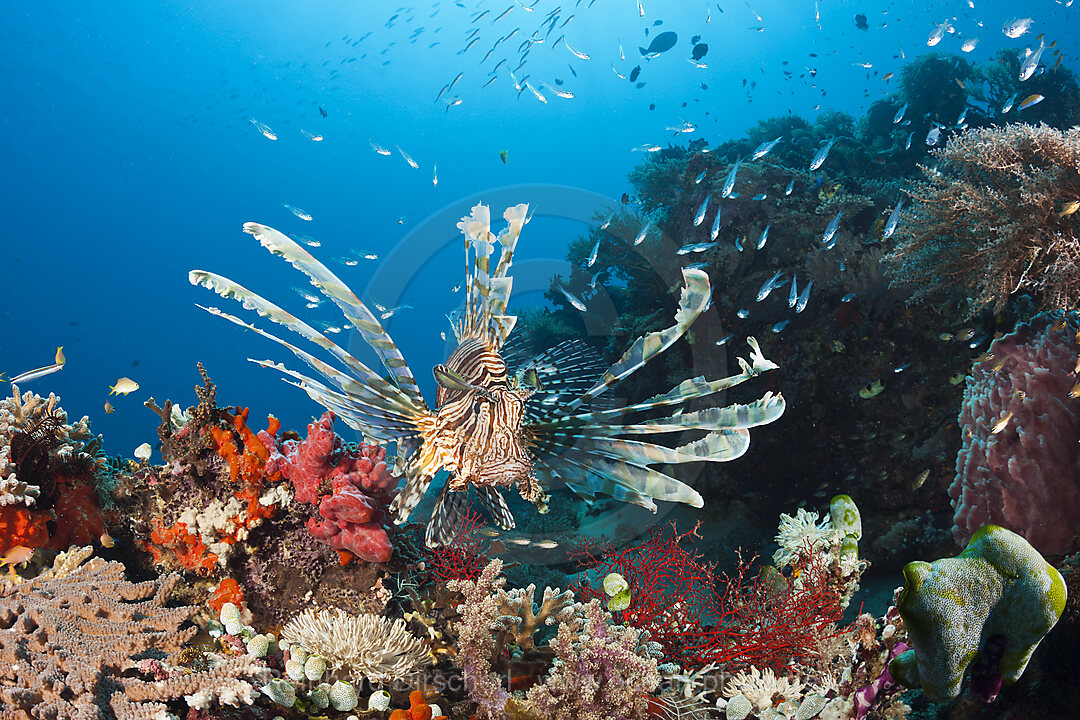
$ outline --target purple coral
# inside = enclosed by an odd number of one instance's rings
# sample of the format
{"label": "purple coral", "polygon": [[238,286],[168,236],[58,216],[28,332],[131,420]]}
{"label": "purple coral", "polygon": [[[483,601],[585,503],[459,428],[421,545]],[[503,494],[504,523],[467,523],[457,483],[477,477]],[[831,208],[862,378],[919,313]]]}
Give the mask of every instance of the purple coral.
{"label": "purple coral", "polygon": [[1043,554],[1065,554],[1073,545],[1080,527],[1080,482],[1076,479],[1080,460],[1080,400],[1069,396],[1077,378],[1074,371],[1080,349],[1075,341],[1076,327],[1053,314],[1042,313],[990,345],[991,358],[975,367],[968,382],[959,419],[963,438],[950,491],[955,512],[953,534],[958,543],[965,545],[977,529],[986,524],[997,524],[1020,534]]}

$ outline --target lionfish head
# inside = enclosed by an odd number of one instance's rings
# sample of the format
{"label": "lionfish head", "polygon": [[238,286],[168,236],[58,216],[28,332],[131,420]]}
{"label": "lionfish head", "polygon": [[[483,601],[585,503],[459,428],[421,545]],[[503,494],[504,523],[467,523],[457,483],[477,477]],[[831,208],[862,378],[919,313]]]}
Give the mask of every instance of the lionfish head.
{"label": "lionfish head", "polygon": [[541,490],[533,472],[532,461],[524,442],[523,425],[525,414],[525,404],[532,390],[496,387],[474,395],[470,412],[470,430],[466,435],[459,472],[450,489],[458,489],[455,485],[459,483],[462,490],[469,484],[479,487],[517,487],[523,498],[535,502]]}

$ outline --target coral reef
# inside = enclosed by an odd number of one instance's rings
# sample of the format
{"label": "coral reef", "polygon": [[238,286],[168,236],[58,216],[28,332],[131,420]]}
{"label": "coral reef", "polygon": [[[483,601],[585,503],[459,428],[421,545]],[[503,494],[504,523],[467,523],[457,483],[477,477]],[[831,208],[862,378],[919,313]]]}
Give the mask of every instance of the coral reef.
{"label": "coral reef", "polygon": [[310,518],[306,525],[312,535],[339,551],[343,565],[354,555],[365,562],[387,562],[393,554],[393,547],[386,530],[389,520],[387,509],[393,498],[397,479],[390,474],[385,462],[385,449],[374,445],[347,446],[333,430],[334,413],[326,411],[318,421],[308,425],[308,437],[304,441],[284,440],[278,448],[269,434],[261,438],[269,447],[270,457],[266,472],[279,472],[294,484],[296,502],[317,504],[321,520]]}
{"label": "coral reef", "polygon": [[1036,647],[1053,627],[1064,609],[1068,592],[1061,574],[1021,537],[1001,527],[987,525],[975,533],[966,549],[958,557],[909,564],[904,568],[905,585],[897,603],[913,647],[889,662],[889,671],[902,685],[921,688],[934,702],[945,702],[957,696],[969,665],[975,668],[972,689],[989,701],[995,698],[1002,683],[1014,684],[1023,673]]}
{"label": "coral reef", "polygon": [[365,677],[376,683],[408,678],[424,665],[431,663],[431,654],[425,641],[410,634],[403,620],[394,620],[375,614],[351,615],[338,609],[308,610],[290,619],[280,636],[291,644],[321,657],[355,681]]}
{"label": "coral reef", "polygon": [[912,201],[899,228],[897,246],[887,259],[893,280],[910,287],[915,301],[954,287],[968,295],[969,314],[989,305],[1000,312],[1009,296],[1022,291],[1034,295],[1041,307],[1073,309],[1080,294],[1080,239],[1076,214],[1068,212],[1068,204],[1080,195],[1080,129],[1059,130],[1046,125],[1009,124],[1003,127],[973,128],[951,138],[944,149],[933,151],[934,164],[923,167],[924,179],[906,189]]}
{"label": "coral reef", "polygon": [[[252,703],[252,684],[266,671],[250,656],[241,656],[197,672],[179,667],[185,645],[197,631],[196,626],[181,627],[198,609],[193,607],[167,607],[166,601],[180,578],[177,574],[138,584],[125,581],[123,564],[96,559],[80,565],[90,554],[88,546],[58,555],[52,568],[34,579],[9,585],[0,590],[0,701],[8,718],[50,717],[57,720],[116,717],[120,720],[142,720],[169,711],[165,701],[187,697],[190,706],[196,696],[229,704]],[[146,678],[131,673],[148,667],[140,659],[151,657],[158,676]]]}
{"label": "coral reef", "polygon": [[988,522],[1016,531],[1042,553],[1063,554],[1073,548],[1080,531],[1080,484],[1075,473],[1080,461],[1080,412],[1073,387],[1077,379],[1074,372],[1080,348],[1076,341],[1077,322],[1054,314],[1042,313],[992,344],[984,361],[975,365],[966,386],[959,422],[962,430],[962,445],[956,460],[956,476],[949,490],[955,510],[953,534],[958,543],[965,544],[977,529]]}
{"label": "coral reef", "polygon": [[[536,613],[532,607],[533,590],[505,593],[501,560],[492,560],[476,581],[460,580],[449,582],[449,589],[464,595],[458,608],[457,641],[459,651],[454,661],[462,670],[467,690],[481,718],[523,717],[539,720],[558,719],[645,718],[648,710],[647,695],[659,685],[654,643],[650,644],[647,634],[631,627],[617,625],[596,599],[584,604],[570,602],[573,596],[546,589],[544,606]],[[554,666],[544,679],[521,694],[508,692],[493,669],[500,645],[495,634],[511,629],[521,637],[530,636],[540,624],[559,626],[546,651],[554,656]],[[530,637],[526,649],[537,647]]]}

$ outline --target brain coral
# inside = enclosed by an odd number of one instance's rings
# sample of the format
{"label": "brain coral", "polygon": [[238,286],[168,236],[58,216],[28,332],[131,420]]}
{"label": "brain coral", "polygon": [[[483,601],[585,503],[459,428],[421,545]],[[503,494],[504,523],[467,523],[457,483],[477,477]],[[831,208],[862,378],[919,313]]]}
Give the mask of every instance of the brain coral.
{"label": "brain coral", "polygon": [[1075,340],[1076,326],[1057,315],[1044,312],[991,344],[992,359],[976,365],[968,381],[959,420],[962,431],[962,446],[957,458],[956,477],[949,490],[955,511],[953,533],[958,543],[965,544],[979,527],[990,522],[1018,532],[1043,554],[1063,554],[1072,547],[1080,527],[1080,483],[1080,398],[1070,398],[1070,391],[1078,378],[1074,371],[1080,349]]}

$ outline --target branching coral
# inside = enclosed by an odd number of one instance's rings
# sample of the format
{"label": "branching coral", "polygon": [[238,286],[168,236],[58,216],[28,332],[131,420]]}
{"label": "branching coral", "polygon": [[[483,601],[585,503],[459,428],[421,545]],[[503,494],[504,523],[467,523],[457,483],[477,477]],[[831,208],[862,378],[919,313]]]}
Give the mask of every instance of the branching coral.
{"label": "branching coral", "polygon": [[[539,611],[532,609],[532,589],[523,592],[503,591],[502,561],[492,560],[476,581],[451,581],[448,588],[465,596],[458,608],[458,652],[454,661],[461,667],[470,699],[477,704],[479,718],[519,717],[543,720],[618,718],[645,718],[648,706],[647,696],[660,682],[655,659],[656,645],[636,628],[617,625],[596,600],[584,605],[572,602],[572,594],[546,589],[545,602]],[[536,644],[520,635],[540,625],[540,618],[547,624],[558,624],[557,634],[546,650],[555,654],[554,665],[546,679],[529,689],[524,697],[511,696],[492,668],[501,645],[495,635],[509,627],[519,628],[519,637],[531,648]],[[522,618],[521,623],[506,618]]]}
{"label": "branching coral", "polygon": [[335,608],[319,610],[310,609],[294,617],[282,630],[282,638],[310,652],[321,656],[357,681],[364,676],[376,684],[406,678],[433,660],[427,642],[410,634],[405,622],[400,619],[394,620],[374,614],[351,615]]}
{"label": "branching coral", "polygon": [[1080,128],[1063,131],[1043,125],[1014,124],[1003,127],[973,129],[951,138],[944,149],[933,152],[936,165],[923,167],[925,179],[907,189],[913,203],[904,211],[897,248],[887,257],[894,282],[913,286],[915,300],[957,285],[971,295],[970,313],[989,305],[1000,311],[1011,294],[1024,291],[1035,295],[1043,307],[1069,309],[1077,306],[1080,295],[1080,217],[1069,204],[1080,196]]}
{"label": "branching coral", "polygon": [[[92,551],[88,546],[58,555],[52,568],[36,578],[0,589],[0,701],[7,717],[32,717],[137,720],[162,716],[169,710],[164,701],[199,695],[203,703],[214,697],[235,704],[252,702],[252,683],[262,677],[266,669],[247,654],[199,672],[171,667],[180,662],[184,646],[198,628],[181,626],[198,610],[194,607],[166,607],[167,599],[180,578],[177,574],[136,585],[125,580],[123,564],[96,559],[80,566]],[[142,657],[159,657],[160,676],[147,681],[132,674]]]}

